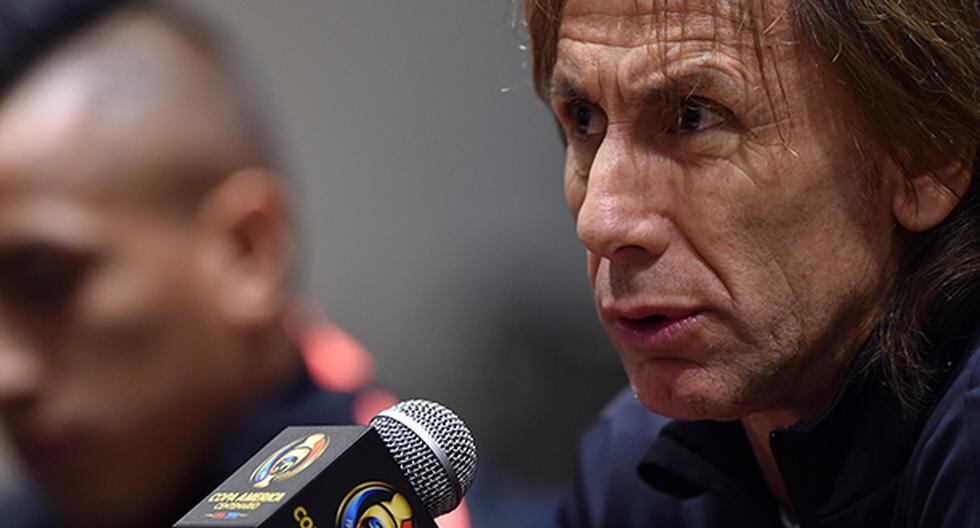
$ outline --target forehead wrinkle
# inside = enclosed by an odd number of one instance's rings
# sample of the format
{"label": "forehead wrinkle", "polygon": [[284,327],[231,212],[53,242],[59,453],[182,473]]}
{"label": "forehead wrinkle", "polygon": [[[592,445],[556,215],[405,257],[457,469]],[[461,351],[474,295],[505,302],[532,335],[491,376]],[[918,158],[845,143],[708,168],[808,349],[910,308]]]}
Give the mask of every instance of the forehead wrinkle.
{"label": "forehead wrinkle", "polygon": [[[704,87],[742,91],[752,78],[754,54],[746,54],[738,49],[751,45],[733,46],[706,41],[699,41],[696,48],[685,46],[670,47],[665,55],[645,47],[615,54],[615,58],[608,60],[614,63],[616,82],[611,83],[601,74],[603,67],[598,62],[602,54],[589,51],[579,54],[569,50],[571,46],[593,48],[597,45],[565,41],[561,45],[566,53],[559,53],[551,84],[553,99],[573,99],[582,98],[593,101],[604,101],[612,94],[624,103],[643,102],[666,95],[683,96],[682,92]],[[584,60],[590,56],[592,61]]]}
{"label": "forehead wrinkle", "polygon": [[[598,101],[601,97],[602,89],[600,75],[600,64],[601,50],[597,45],[566,40],[558,43],[559,52],[550,83],[552,98],[584,98],[591,101]],[[570,52],[562,54],[561,49],[569,46],[582,46],[586,48],[583,52],[577,53]]]}
{"label": "forehead wrinkle", "polygon": [[744,29],[744,11],[740,2],[690,1],[679,3],[664,2],[667,6],[658,6],[661,2],[642,2],[631,0],[605,0],[601,2],[582,2],[571,0],[564,7],[558,35],[559,40],[566,37],[586,42],[601,43],[606,46],[632,48],[658,40],[665,41],[684,39],[730,40]]}
{"label": "forehead wrinkle", "polygon": [[[662,2],[640,2],[633,0],[615,0],[599,2],[582,2],[571,0],[565,9],[559,30],[558,51],[551,80],[568,79],[591,84],[586,91],[591,95],[614,78],[621,88],[645,83],[647,91],[666,84],[678,69],[676,63],[689,61],[697,55],[704,64],[743,82],[748,78],[747,68],[752,64],[757,71],[759,67],[750,25],[746,23],[747,12],[741,2],[699,2],[669,3],[665,8],[655,5]],[[784,28],[791,26],[786,17],[775,17],[767,38],[784,33]],[[601,77],[599,60],[612,63],[605,70],[615,69],[615,78]],[[587,73],[597,78],[586,78]]]}
{"label": "forehead wrinkle", "polygon": [[749,82],[752,69],[749,64],[717,49],[712,49],[699,52],[677,52],[675,57],[668,56],[661,65],[661,57],[642,56],[623,60],[619,82],[628,100],[657,98],[663,95],[683,96],[692,91],[700,89],[720,89],[741,91]]}

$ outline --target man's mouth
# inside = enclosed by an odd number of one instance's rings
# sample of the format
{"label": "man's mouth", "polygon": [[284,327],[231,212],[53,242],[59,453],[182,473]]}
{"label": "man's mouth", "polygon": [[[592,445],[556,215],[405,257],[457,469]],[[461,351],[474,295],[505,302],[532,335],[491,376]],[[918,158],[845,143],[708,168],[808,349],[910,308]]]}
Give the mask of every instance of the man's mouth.
{"label": "man's mouth", "polygon": [[616,339],[631,348],[650,349],[658,349],[668,347],[697,327],[700,320],[698,310],[683,308],[645,308],[619,312],[611,311],[606,315],[612,316],[606,320],[612,322],[611,329]]}
{"label": "man's mouth", "polygon": [[637,318],[625,317],[623,318],[627,320],[633,321],[639,324],[645,324],[658,323],[656,322],[671,320],[672,318],[668,316],[664,315],[656,314],[651,315]]}
{"label": "man's mouth", "polygon": [[641,332],[648,332],[655,331],[670,323],[673,319],[664,315],[651,315],[639,318],[621,317],[617,319],[617,324],[632,331]]}

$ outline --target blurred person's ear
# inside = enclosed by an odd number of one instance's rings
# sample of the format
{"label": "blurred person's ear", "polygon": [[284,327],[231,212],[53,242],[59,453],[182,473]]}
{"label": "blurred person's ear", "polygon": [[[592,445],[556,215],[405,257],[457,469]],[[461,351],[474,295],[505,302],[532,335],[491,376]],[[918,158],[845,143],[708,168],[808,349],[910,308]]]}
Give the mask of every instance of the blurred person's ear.
{"label": "blurred person's ear", "polygon": [[265,169],[249,168],[234,173],[211,191],[201,204],[200,214],[212,242],[211,249],[207,251],[211,278],[214,282],[209,287],[215,296],[214,301],[228,323],[245,328],[259,328],[276,322],[286,301],[286,284],[290,267],[290,240],[286,195],[279,176]]}

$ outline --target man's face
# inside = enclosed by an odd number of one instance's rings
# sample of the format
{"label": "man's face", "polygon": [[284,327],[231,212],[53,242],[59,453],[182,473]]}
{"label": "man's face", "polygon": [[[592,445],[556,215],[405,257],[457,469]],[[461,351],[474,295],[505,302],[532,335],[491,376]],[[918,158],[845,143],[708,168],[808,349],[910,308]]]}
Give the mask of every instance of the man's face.
{"label": "man's face", "polygon": [[55,77],[24,86],[7,98],[0,110],[0,408],[6,426],[29,468],[69,513],[91,518],[93,508],[115,515],[139,512],[153,496],[189,480],[187,462],[199,460],[205,439],[228,408],[229,386],[243,361],[232,354],[212,298],[214,240],[191,213],[170,211],[153,198],[153,182],[162,178],[160,162],[172,154],[153,151],[154,126],[121,134],[113,125],[113,106],[87,96]]}
{"label": "man's face", "polygon": [[784,2],[772,2],[762,51],[766,59],[761,71],[750,30],[736,2],[672,2],[666,12],[634,0],[569,0],[563,11],[550,102],[568,140],[564,190],[576,221],[578,235],[588,251],[588,270],[601,322],[617,348],[638,398],[651,410],[681,418],[733,419],[764,410],[789,409],[804,412],[827,402],[848,359],[868,333],[881,308],[896,252],[888,194],[877,186],[872,172],[876,158],[860,155],[848,105],[815,53],[795,34]]}

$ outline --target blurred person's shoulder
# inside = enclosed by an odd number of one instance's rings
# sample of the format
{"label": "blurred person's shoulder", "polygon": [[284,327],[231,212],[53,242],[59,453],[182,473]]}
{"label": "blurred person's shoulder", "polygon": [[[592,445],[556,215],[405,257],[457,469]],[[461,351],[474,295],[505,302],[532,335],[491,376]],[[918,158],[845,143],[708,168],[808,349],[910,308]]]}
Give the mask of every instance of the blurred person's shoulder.
{"label": "blurred person's shoulder", "polygon": [[286,331],[297,359],[296,368],[289,382],[255,402],[234,428],[235,434],[228,436],[233,440],[223,444],[219,450],[223,455],[219,467],[222,473],[231,471],[250,457],[254,452],[286,427],[301,426],[365,425],[376,413],[396,403],[395,397],[374,382],[373,357],[359,342],[337,326],[322,317],[306,317],[300,325],[287,323]]}
{"label": "blurred person's shoulder", "polygon": [[308,378],[318,390],[320,405],[333,409],[325,414],[332,421],[345,421],[351,424],[366,425],[375,414],[397,403],[396,396],[375,382],[375,358],[359,340],[329,320],[314,306],[306,304],[294,308],[284,320],[285,331],[301,357],[305,372]]}
{"label": "blurred person's shoulder", "polygon": [[33,485],[25,481],[14,489],[0,496],[0,516],[3,520],[2,526],[6,528],[59,528],[63,526],[51,514],[52,509],[45,502],[42,495],[37,491]]}

